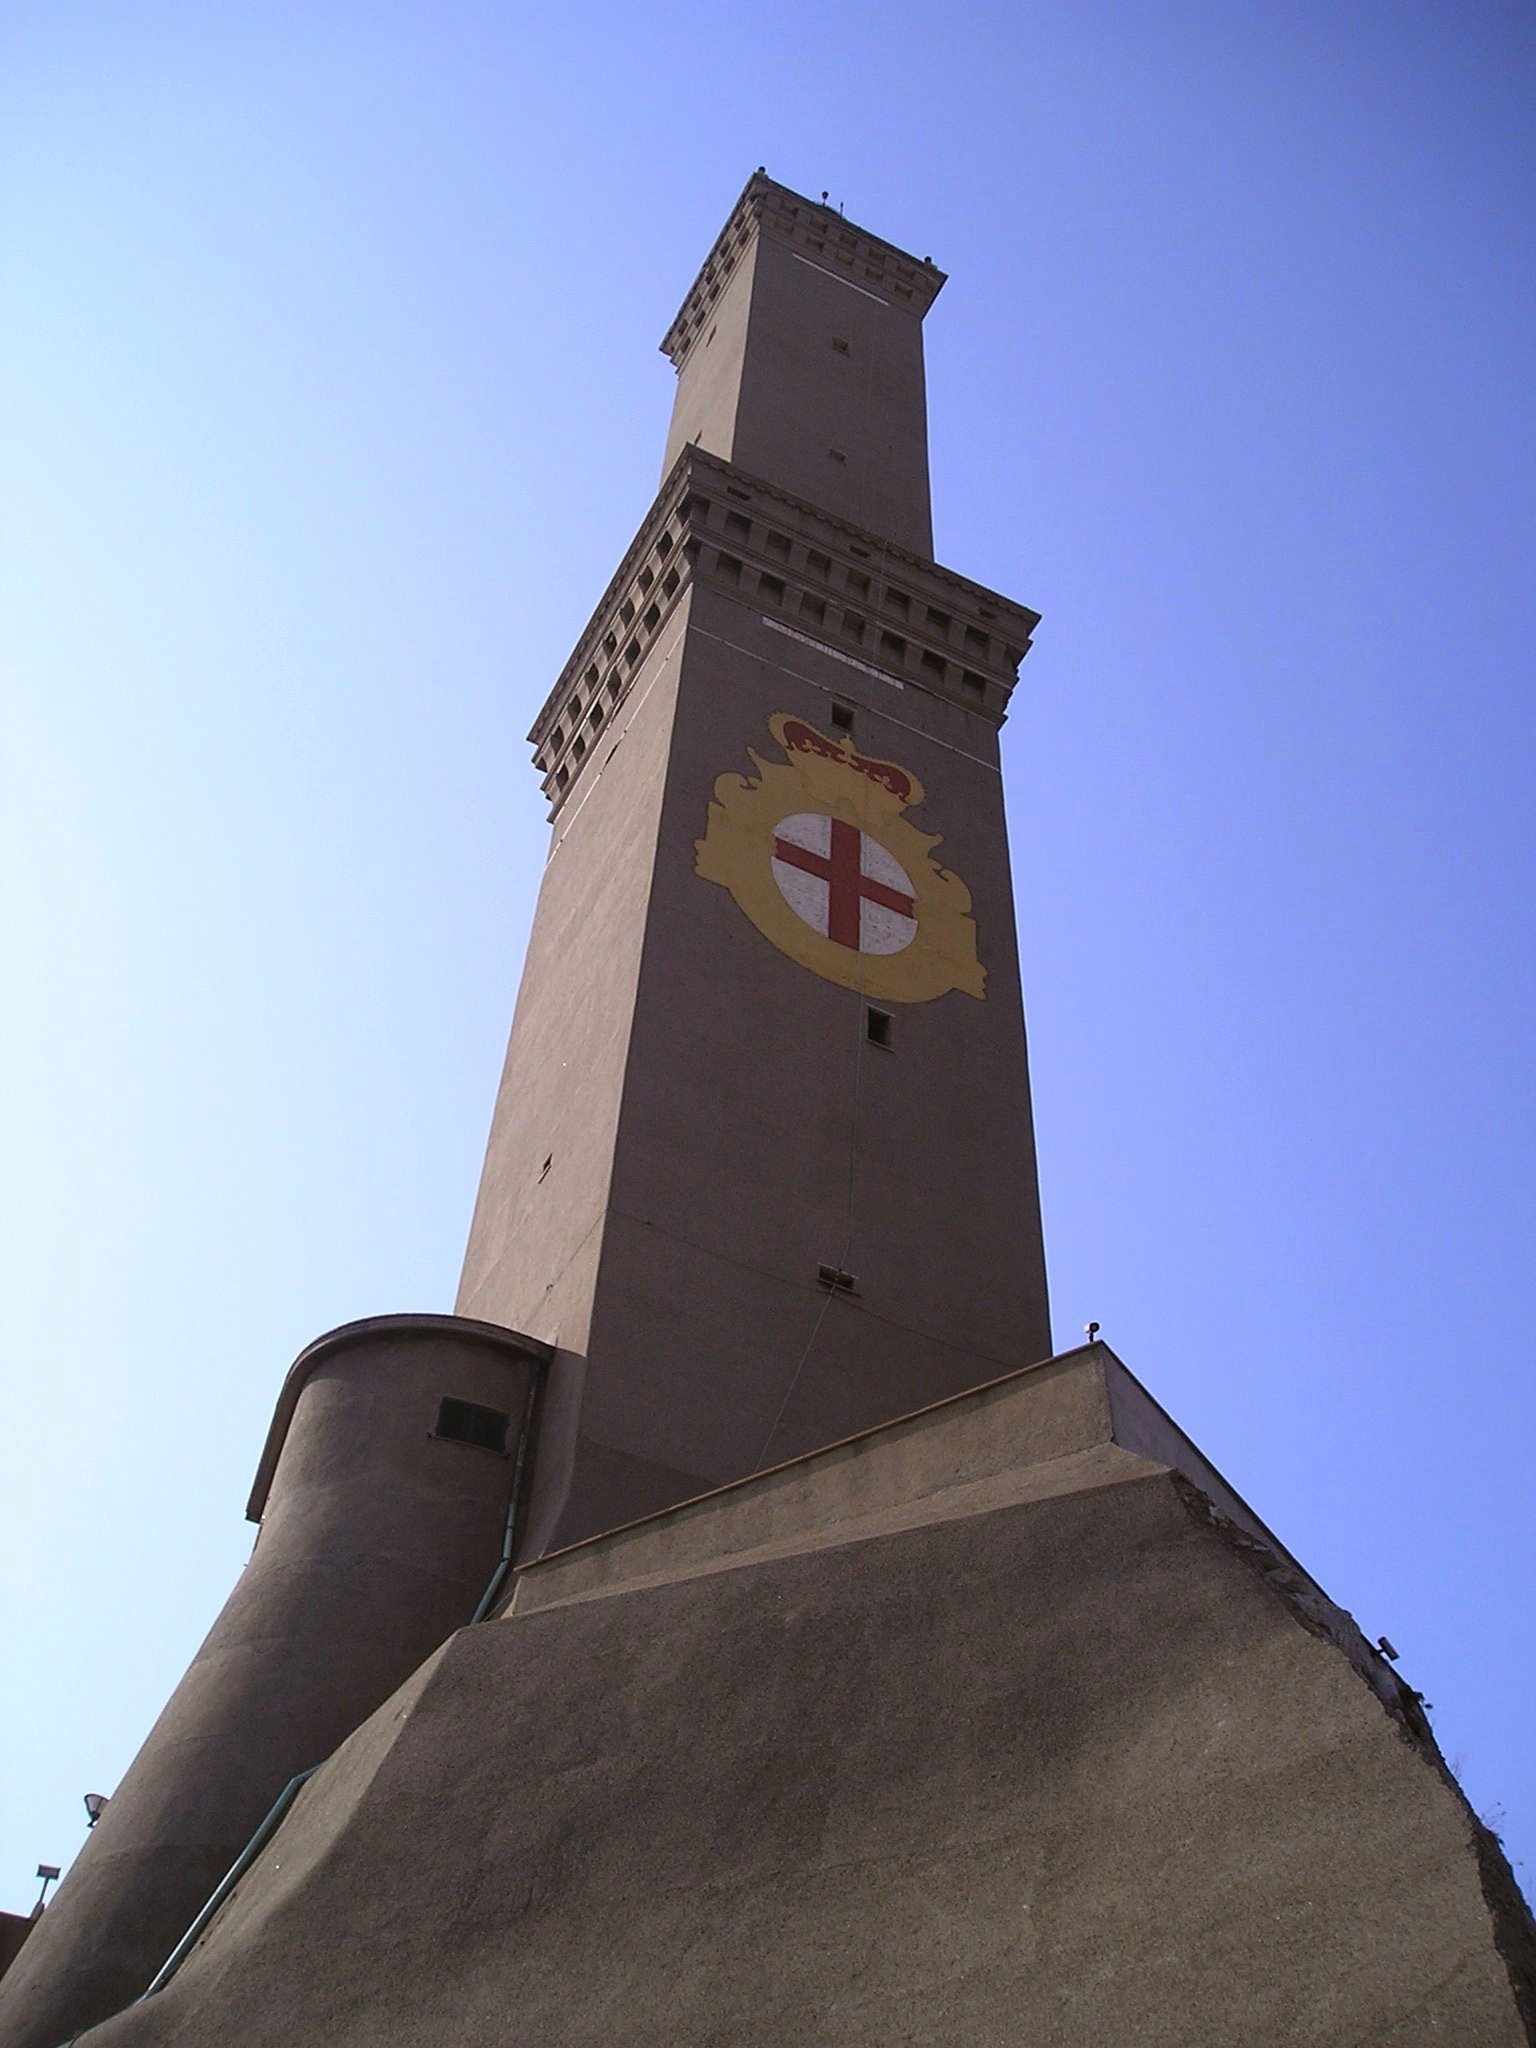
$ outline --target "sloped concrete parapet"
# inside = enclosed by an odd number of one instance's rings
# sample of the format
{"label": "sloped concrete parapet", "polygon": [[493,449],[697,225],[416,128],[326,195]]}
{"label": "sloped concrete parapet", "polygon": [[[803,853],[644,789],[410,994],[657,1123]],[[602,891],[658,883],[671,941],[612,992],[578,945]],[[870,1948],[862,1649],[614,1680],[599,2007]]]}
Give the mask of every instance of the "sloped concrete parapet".
{"label": "sloped concrete parapet", "polygon": [[1333,1608],[1230,1491],[1145,1453],[1184,1442],[1105,1351],[1073,1355],[526,1568],[504,1620],[458,1634],[318,1772],[170,1986],[87,2036],[91,2048],[186,2048],[223,2038],[254,2048],[323,2040],[340,2048],[612,2048],[1037,2044],[1036,2048],[1355,2048],[1365,2042],[1519,2048],[1531,1926],[1504,1866],[1432,1750],[1358,1670]]}

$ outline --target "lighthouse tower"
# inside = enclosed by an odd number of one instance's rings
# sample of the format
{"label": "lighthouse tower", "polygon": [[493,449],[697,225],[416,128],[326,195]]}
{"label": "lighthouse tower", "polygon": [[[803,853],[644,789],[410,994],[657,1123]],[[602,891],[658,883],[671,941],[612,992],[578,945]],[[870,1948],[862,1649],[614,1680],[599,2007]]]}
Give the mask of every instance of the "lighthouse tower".
{"label": "lighthouse tower", "polygon": [[921,334],[941,273],[758,173],[750,179],[663,342],[679,378],[660,491],[532,728],[552,837],[454,1315],[374,1315],[307,1346],[284,1382],[247,1511],[260,1527],[252,1561],[65,1882],[0,1985],[0,2048],[292,2047],[753,2048],[1063,2043],[1075,2048],[1519,2048],[1536,2038],[1536,1933],[1496,1839],[1466,1806],[1414,1691],[1105,1345],[1051,1351],[998,739],[1036,615],[932,559]]}
{"label": "lighthouse tower", "polygon": [[757,173],[748,184],[664,340],[679,375],[661,492],[532,728],[553,833],[458,1299],[458,1313],[519,1329],[556,1347],[541,1452],[538,1536],[564,1543],[843,1437],[1051,1353],[998,731],[1037,615],[933,562],[921,328],[942,274]]}

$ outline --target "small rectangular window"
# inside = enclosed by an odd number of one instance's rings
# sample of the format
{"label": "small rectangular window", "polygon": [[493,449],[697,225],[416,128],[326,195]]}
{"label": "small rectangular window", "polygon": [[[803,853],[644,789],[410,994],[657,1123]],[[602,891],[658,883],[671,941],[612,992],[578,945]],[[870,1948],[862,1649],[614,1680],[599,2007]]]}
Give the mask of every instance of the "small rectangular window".
{"label": "small rectangular window", "polygon": [[826,606],[823,598],[804,592],[800,598],[800,611],[802,616],[812,623],[822,623],[825,618]]}
{"label": "small rectangular window", "polygon": [[862,617],[852,611],[844,611],[842,618],[843,631],[851,638],[861,642],[865,629],[865,622]]}
{"label": "small rectangular window", "polygon": [[869,1006],[866,1013],[867,1042],[888,1049],[892,1046],[892,1014]]}
{"label": "small rectangular window", "polygon": [[910,602],[906,593],[889,587],[886,594],[888,605],[896,614],[904,619],[908,617],[910,609]]}
{"label": "small rectangular window", "polygon": [[978,697],[984,697],[986,688],[986,682],[984,677],[973,671],[967,670],[962,673],[962,683],[964,687]]}
{"label": "small rectangular window", "polygon": [[846,464],[847,458],[846,453],[836,448],[829,448],[828,452],[830,459],[839,464]]}
{"label": "small rectangular window", "polygon": [[782,603],[785,595],[785,585],[782,579],[776,576],[759,572],[758,583],[758,592],[760,597],[774,603]]}
{"label": "small rectangular window", "polygon": [[990,644],[990,639],[988,635],[975,626],[967,625],[965,629],[965,643],[968,649],[985,654]]}
{"label": "small rectangular window", "polygon": [[870,579],[868,575],[859,571],[849,570],[846,577],[846,587],[850,594],[860,597],[867,597],[870,589]]}
{"label": "small rectangular window", "polygon": [[834,703],[831,708],[831,724],[835,730],[852,733],[854,726],[854,713],[852,708],[840,703]]}
{"label": "small rectangular window", "polygon": [[818,1266],[818,1282],[830,1292],[852,1292],[856,1285],[855,1276],[838,1267],[824,1264]]}
{"label": "small rectangular window", "polygon": [[851,352],[848,340],[842,337],[833,336],[831,345],[835,351],[846,356]]}
{"label": "small rectangular window", "polygon": [[829,576],[831,565],[830,557],[820,550],[807,549],[806,564],[808,570],[824,578]]}
{"label": "small rectangular window", "polygon": [[445,1397],[440,1403],[434,1435],[440,1438],[504,1454],[510,1421],[508,1413],[479,1404]]}
{"label": "small rectangular window", "polygon": [[785,560],[789,558],[791,550],[791,537],[770,530],[766,536],[766,551]]}
{"label": "small rectangular window", "polygon": [[942,679],[946,672],[947,665],[943,657],[934,651],[926,649],[921,652],[921,666],[924,672],[938,680]]}
{"label": "small rectangular window", "polygon": [[907,643],[902,637],[885,629],[881,634],[880,645],[883,652],[899,660],[905,656]]}
{"label": "small rectangular window", "polygon": [[717,571],[724,580],[739,583],[742,572],[742,562],[737,558],[721,552],[717,557]]}
{"label": "small rectangular window", "polygon": [[952,622],[951,615],[930,605],[926,610],[927,621],[930,626],[940,633],[947,634],[950,629]]}
{"label": "small rectangular window", "polygon": [[746,540],[751,534],[751,521],[742,514],[729,510],[724,519],[724,529],[727,535],[735,539]]}

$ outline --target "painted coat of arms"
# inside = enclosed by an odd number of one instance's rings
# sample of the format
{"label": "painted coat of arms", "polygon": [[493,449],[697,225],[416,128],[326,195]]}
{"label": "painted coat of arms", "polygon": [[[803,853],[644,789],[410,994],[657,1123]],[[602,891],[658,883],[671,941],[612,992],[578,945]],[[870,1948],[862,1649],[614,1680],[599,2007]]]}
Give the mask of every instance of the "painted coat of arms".
{"label": "painted coat of arms", "polygon": [[970,893],[962,881],[931,858],[940,838],[920,832],[903,813],[923,801],[923,787],[907,769],[864,755],[789,714],[775,714],[768,727],[786,756],[783,763],[767,762],[749,748],[756,776],[725,774],[716,781],[704,838],[696,843],[696,874],[725,888],[758,931],[792,960],[827,979],[880,1001],[927,1002],[954,989],[983,999],[986,970],[978,963]]}

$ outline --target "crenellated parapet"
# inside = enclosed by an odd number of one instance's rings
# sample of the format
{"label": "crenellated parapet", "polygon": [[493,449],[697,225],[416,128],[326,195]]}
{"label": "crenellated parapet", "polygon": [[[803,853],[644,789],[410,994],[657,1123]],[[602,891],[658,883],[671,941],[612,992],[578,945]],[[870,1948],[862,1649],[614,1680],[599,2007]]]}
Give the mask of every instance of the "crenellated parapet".
{"label": "crenellated parapet", "polygon": [[680,456],[528,734],[553,812],[558,812],[584,763],[690,584],[702,581],[726,592],[785,630],[895,684],[950,699],[1000,725],[1040,614],[693,447]]}

